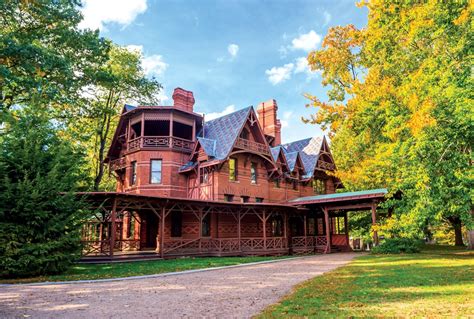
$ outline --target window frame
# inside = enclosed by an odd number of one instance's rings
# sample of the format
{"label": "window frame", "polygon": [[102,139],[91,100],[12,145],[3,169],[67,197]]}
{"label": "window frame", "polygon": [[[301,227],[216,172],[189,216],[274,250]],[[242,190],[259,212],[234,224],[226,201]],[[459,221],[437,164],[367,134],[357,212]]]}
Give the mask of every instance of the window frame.
{"label": "window frame", "polygon": [[130,181],[130,186],[132,186],[136,185],[137,179],[137,161],[135,160],[136,161],[131,161]]}
{"label": "window frame", "polygon": [[312,185],[314,195],[315,194],[326,194],[326,184],[325,180],[315,178],[315,179],[312,180]]}
{"label": "window frame", "polygon": [[255,197],[255,202],[258,203],[263,203],[264,199],[265,198],[259,197]]}
{"label": "window frame", "polygon": [[256,162],[251,162],[250,165],[250,176],[251,184],[256,185],[258,180],[257,167],[258,166]]}
{"label": "window frame", "polygon": [[227,202],[233,202],[234,200],[234,195],[232,194],[224,194],[224,200]]}
{"label": "window frame", "polygon": [[[229,181],[230,181],[234,182],[238,180],[238,169],[237,171],[238,162],[236,158],[231,157],[228,162],[229,172]],[[233,163],[233,168],[231,167],[231,163]]]}
{"label": "window frame", "polygon": [[[150,184],[162,184],[162,175],[163,163],[162,159],[150,159],[150,181],[149,179]],[[153,170],[153,162],[155,161],[160,163],[160,168],[159,173],[160,175],[159,182],[153,182],[153,174],[159,172]]]}

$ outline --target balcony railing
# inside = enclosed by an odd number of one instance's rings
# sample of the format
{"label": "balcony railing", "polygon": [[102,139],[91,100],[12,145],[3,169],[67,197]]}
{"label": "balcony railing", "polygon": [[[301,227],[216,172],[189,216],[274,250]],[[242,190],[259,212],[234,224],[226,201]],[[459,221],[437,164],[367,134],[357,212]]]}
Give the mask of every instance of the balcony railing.
{"label": "balcony railing", "polygon": [[140,137],[128,141],[127,146],[127,151],[129,152],[134,151],[140,149],[157,149],[155,148],[164,149],[171,149],[189,153],[193,150],[194,144],[192,141],[176,137],[166,136],[161,137],[153,136],[146,136]]}
{"label": "balcony railing", "polygon": [[270,152],[267,146],[264,144],[256,142],[241,138],[238,138],[236,142],[235,147],[241,149],[248,150],[267,155],[270,155]]}
{"label": "balcony railing", "polygon": [[120,157],[120,158],[113,160],[110,163],[110,169],[113,171],[115,171],[126,168],[126,158],[124,157]]}

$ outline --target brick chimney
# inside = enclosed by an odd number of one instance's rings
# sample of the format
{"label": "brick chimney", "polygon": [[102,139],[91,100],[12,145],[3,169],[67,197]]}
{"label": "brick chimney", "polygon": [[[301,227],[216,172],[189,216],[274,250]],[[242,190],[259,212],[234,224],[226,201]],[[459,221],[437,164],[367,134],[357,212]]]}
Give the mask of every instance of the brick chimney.
{"label": "brick chimney", "polygon": [[193,94],[193,92],[185,90],[181,88],[175,88],[172,96],[174,103],[174,107],[181,109],[186,111],[193,112],[193,108],[195,101]]}
{"label": "brick chimney", "polygon": [[260,103],[257,107],[257,111],[259,123],[263,130],[264,134],[271,136],[274,138],[270,146],[275,146],[281,144],[281,125],[280,121],[277,117],[277,113],[278,107],[276,101],[273,99],[268,101]]}

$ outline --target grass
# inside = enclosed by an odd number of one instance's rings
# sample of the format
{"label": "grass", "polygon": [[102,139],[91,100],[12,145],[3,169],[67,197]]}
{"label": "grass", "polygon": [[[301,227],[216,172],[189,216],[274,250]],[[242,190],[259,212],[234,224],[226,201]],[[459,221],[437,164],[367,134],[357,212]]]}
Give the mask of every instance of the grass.
{"label": "grass", "polygon": [[293,292],[278,303],[266,309],[258,318],[299,318],[303,317],[316,318],[387,317],[425,317],[430,318],[443,317],[474,317],[474,254],[458,247],[425,247],[421,253],[394,255],[367,255],[359,257],[350,264],[303,283],[295,288]]}
{"label": "grass", "polygon": [[285,258],[285,256],[281,257],[218,257],[196,258],[183,258],[164,260],[142,261],[119,263],[93,264],[77,264],[72,266],[69,270],[62,274],[37,277],[12,279],[0,279],[0,284],[15,283],[25,283],[51,281],[68,281],[98,279],[126,277],[144,275],[158,274],[163,273],[206,268],[235,265],[239,264],[277,259]]}

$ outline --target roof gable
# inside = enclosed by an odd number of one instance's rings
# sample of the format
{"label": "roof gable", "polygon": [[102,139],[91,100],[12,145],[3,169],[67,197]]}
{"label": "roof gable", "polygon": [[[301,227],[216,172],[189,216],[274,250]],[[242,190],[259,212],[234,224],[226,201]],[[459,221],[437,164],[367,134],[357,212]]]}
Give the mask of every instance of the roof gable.
{"label": "roof gable", "polygon": [[222,160],[226,158],[231,151],[236,139],[247,119],[250,111],[253,107],[248,107],[204,123],[203,129],[197,134],[205,139],[215,141],[215,146],[214,157],[217,159]]}
{"label": "roof gable", "polygon": [[319,155],[323,141],[323,138],[319,137],[313,137],[281,145],[287,153],[298,152],[301,158],[304,167],[305,173],[305,177],[312,177]]}

